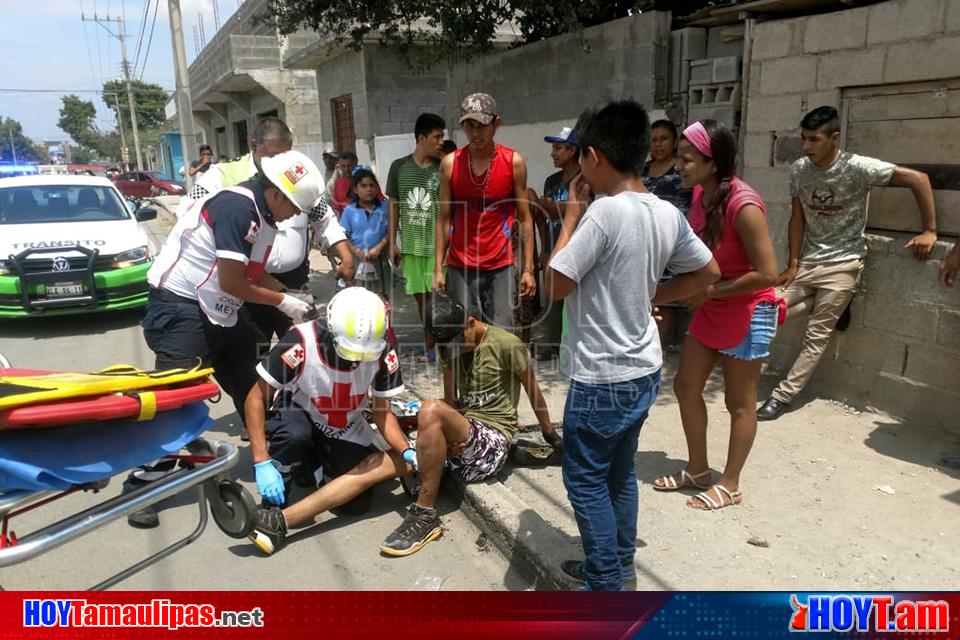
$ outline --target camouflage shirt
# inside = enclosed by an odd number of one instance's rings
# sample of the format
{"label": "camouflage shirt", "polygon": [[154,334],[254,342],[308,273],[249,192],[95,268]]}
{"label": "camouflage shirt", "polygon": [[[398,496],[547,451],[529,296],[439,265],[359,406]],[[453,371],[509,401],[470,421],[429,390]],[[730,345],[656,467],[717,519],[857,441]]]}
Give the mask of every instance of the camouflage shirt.
{"label": "camouflage shirt", "polygon": [[869,192],[872,187],[888,185],[896,165],[884,161],[841,151],[836,161],[828,167],[822,168],[815,165],[807,158],[798,159],[792,166],[790,180],[790,197],[800,199],[806,224],[800,264],[813,265],[861,259],[866,256],[867,249],[864,234],[867,218]]}

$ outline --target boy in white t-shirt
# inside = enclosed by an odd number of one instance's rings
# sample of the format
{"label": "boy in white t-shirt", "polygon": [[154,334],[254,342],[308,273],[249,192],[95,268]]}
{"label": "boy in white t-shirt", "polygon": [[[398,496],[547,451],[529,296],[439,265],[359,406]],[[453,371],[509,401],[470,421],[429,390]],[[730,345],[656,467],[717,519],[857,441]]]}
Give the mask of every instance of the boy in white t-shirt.
{"label": "boy in white t-shirt", "polygon": [[[638,496],[634,462],[639,432],[659,389],[662,357],[652,306],[692,295],[718,279],[721,273],[708,248],[698,239],[678,209],[646,191],[639,173],[649,145],[649,120],[642,106],[632,101],[618,101],[582,114],[575,130],[579,142],[581,175],[572,181],[563,224],[546,276],[546,291],[553,300],[565,299],[570,326],[563,347],[570,356],[563,372],[572,378],[563,417],[563,479],[580,529],[586,560],[564,562],[562,568],[590,590],[621,590],[635,584],[634,557],[637,522]],[[658,287],[658,282],[667,268],[677,276]],[[587,206],[589,190],[607,195]]]}

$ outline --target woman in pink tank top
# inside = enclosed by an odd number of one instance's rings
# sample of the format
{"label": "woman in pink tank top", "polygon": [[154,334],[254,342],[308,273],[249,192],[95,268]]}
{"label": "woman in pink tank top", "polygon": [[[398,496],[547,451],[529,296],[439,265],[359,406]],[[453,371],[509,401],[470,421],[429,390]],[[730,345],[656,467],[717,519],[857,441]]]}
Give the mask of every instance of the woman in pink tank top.
{"label": "woman in pink tank top", "polygon": [[[695,188],[688,219],[692,227],[711,249],[721,271],[721,280],[694,297],[681,302],[694,311],[673,387],[678,400],[689,454],[687,467],[673,475],[656,479],[654,489],[667,491],[687,487],[705,489],[686,503],[695,509],[712,510],[741,503],[740,474],[751,448],[757,429],[756,405],[761,366],[776,330],[779,303],[773,288],[778,272],[773,246],[767,228],[764,202],[754,189],[734,175],[736,163],[736,141],[724,124],[707,119],[687,127],[679,141],[680,167],[683,186]],[[726,467],[716,483],[711,483],[706,434],[708,418],[703,395],[704,385],[718,361],[723,371],[725,403],[731,418],[731,432]]]}

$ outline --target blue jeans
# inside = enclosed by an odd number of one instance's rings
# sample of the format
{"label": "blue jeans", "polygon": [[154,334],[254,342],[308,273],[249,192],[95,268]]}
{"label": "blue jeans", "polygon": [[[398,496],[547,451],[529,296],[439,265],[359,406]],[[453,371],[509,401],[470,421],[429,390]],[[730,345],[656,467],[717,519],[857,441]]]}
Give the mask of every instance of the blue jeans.
{"label": "blue jeans", "polygon": [[563,431],[564,453],[562,467],[564,482],[578,525],[586,558],[585,569],[590,589],[608,591],[622,590],[625,577],[632,576],[638,512],[638,491],[634,463],[639,433],[659,390],[660,371],[647,376],[625,382],[594,385],[571,381],[564,412]]}

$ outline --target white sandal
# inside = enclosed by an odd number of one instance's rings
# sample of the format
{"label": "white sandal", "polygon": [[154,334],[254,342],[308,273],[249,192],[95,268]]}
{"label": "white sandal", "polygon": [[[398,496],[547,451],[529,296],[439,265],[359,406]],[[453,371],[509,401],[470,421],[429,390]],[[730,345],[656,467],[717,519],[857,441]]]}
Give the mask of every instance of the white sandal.
{"label": "white sandal", "polygon": [[[706,510],[699,507],[693,506],[688,503],[688,507],[702,511],[709,510],[716,510],[731,506],[739,505],[742,501],[742,493],[738,490],[732,492],[722,485],[716,484],[706,491],[696,494],[691,500],[697,499],[708,508]],[[730,502],[726,502],[721,492],[727,496]],[[710,496],[710,491],[714,492],[716,499]]]}
{"label": "white sandal", "polygon": [[[685,468],[679,471],[680,479],[679,483],[676,478],[677,474],[661,476],[654,481],[653,488],[658,491],[675,491],[683,488],[690,487],[701,489],[707,489],[708,485],[701,484],[696,480],[705,476],[709,479],[711,473],[710,469],[692,476]],[[656,483],[660,481],[660,486]]]}

